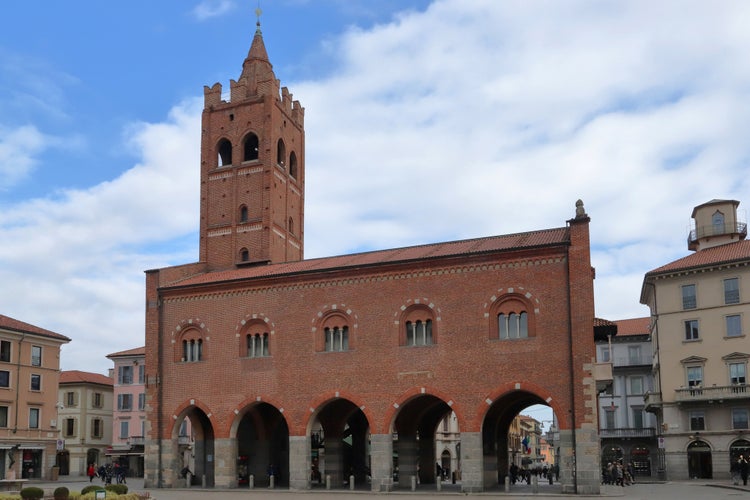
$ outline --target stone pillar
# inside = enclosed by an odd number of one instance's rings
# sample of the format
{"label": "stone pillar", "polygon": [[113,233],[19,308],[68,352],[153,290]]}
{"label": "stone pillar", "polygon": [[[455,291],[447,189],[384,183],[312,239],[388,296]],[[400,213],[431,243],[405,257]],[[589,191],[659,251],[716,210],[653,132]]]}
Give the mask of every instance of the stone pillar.
{"label": "stone pillar", "polygon": [[326,434],[325,439],[325,470],[324,474],[331,476],[332,487],[337,488],[343,485],[345,474],[343,460],[343,448],[340,435],[332,435]]}
{"label": "stone pillar", "polygon": [[404,435],[399,434],[397,445],[399,487],[410,487],[411,476],[418,476],[417,472],[418,450],[416,438],[416,434]]}
{"label": "stone pillar", "polygon": [[462,491],[468,493],[480,492],[484,490],[483,477],[483,453],[482,436],[481,432],[460,432],[461,446],[462,484]]}
{"label": "stone pillar", "polygon": [[372,434],[370,437],[371,479],[371,489],[375,492],[387,492],[393,490],[393,440],[391,434]]}
{"label": "stone pillar", "polygon": [[576,430],[576,453],[573,455],[573,435],[571,430],[561,430],[559,443],[561,460],[560,469],[560,479],[563,493],[570,494],[574,493],[592,495],[599,494],[601,481],[600,454],[598,435],[596,430],[584,428]]}
{"label": "stone pillar", "polygon": [[289,436],[289,475],[290,489],[295,490],[305,490],[310,489],[311,458],[310,449],[310,439],[306,436]]}
{"label": "stone pillar", "polygon": [[220,488],[237,488],[238,484],[237,467],[238,449],[236,439],[226,438],[214,439],[214,486]]}

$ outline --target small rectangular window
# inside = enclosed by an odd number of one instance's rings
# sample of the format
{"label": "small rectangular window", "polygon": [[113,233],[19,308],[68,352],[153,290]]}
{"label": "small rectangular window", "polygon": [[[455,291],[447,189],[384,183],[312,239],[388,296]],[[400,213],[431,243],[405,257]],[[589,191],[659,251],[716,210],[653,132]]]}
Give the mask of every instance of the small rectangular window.
{"label": "small rectangular window", "polygon": [[119,367],[118,374],[118,384],[122,385],[125,384],[133,384],[133,370],[132,366],[125,365]]}
{"label": "small rectangular window", "polygon": [[692,366],[687,368],[687,377],[688,387],[692,388],[695,387],[699,387],[702,385],[703,379],[702,381],[703,367],[701,366]]}
{"label": "small rectangular window", "polygon": [[628,346],[628,364],[632,366],[633,365],[637,365],[641,364],[641,346]]}
{"label": "small rectangular window", "polygon": [[65,397],[65,406],[68,407],[73,407],[77,406],[77,396],[76,392],[75,392],[69,391],[71,392],[66,392]]}
{"label": "small rectangular window", "polygon": [[3,339],[0,343],[0,361],[5,362],[11,362],[11,342]]}
{"label": "small rectangular window", "polygon": [[38,429],[40,420],[40,408],[29,408],[29,429]]}
{"label": "small rectangular window", "polygon": [[729,363],[730,380],[730,384],[735,385],[744,385],[746,382],[746,367],[745,363]]}
{"label": "small rectangular window", "polygon": [[741,320],[741,315],[729,315],[725,317],[726,323],[726,337],[738,337],[742,335]]}
{"label": "small rectangular window", "polygon": [[606,410],[605,413],[605,427],[610,430],[616,428],[616,425],[615,412],[610,410]]}
{"label": "small rectangular window", "polygon": [[736,304],[740,302],[739,291],[739,282],[738,278],[724,279],[724,304]]}
{"label": "small rectangular window", "polygon": [[644,425],[644,415],[643,408],[637,407],[633,407],[632,410],[633,423],[633,427],[637,429],[643,429]]}
{"label": "small rectangular window", "polygon": [[118,410],[124,411],[128,411],[132,410],[132,394],[118,394]]}
{"label": "small rectangular window", "polygon": [[42,364],[42,347],[40,346],[32,346],[31,361],[31,365],[34,366],[41,366]]}
{"label": "small rectangular window", "polygon": [[736,409],[732,409],[732,429],[746,429],[750,428],[749,423],[748,410],[744,408],[740,409],[734,408]]}
{"label": "small rectangular window", "polygon": [[102,393],[93,393],[93,402],[92,404],[94,408],[101,408],[103,404],[102,403]]}
{"label": "small rectangular window", "polygon": [[639,395],[643,394],[643,378],[639,376],[630,377],[630,395]]}
{"label": "small rectangular window", "polygon": [[41,375],[37,374],[33,374],[32,373],[31,378],[30,390],[35,391],[41,391]]}
{"label": "small rectangular window", "polygon": [[6,387],[4,388],[10,387],[10,372],[5,370],[0,370],[0,387]]}
{"label": "small rectangular window", "polygon": [[64,422],[64,428],[63,426],[64,433],[64,437],[68,438],[75,437],[76,433],[75,424],[75,419],[71,418],[66,418]]}
{"label": "small rectangular window", "polygon": [[138,377],[138,383],[142,385],[145,381],[145,365],[140,363]]}
{"label": "small rectangular window", "polygon": [[600,348],[601,356],[600,360],[605,363],[610,361],[611,357],[610,350],[609,346],[603,346]]}
{"label": "small rectangular window", "polygon": [[120,439],[127,439],[129,436],[129,422],[127,421],[122,421],[120,424],[120,436],[119,434]]}
{"label": "small rectangular window", "polygon": [[699,329],[698,320],[689,320],[685,322],[685,340],[691,341],[699,339]]}
{"label": "small rectangular window", "polygon": [[705,430],[705,415],[703,411],[694,411],[689,413],[690,423],[690,431],[700,431]]}
{"label": "small rectangular window", "polygon": [[7,406],[0,406],[0,428],[7,428],[8,426],[8,420],[9,410]]}
{"label": "small rectangular window", "polygon": [[103,430],[103,421],[97,417],[92,420],[92,438],[98,439],[102,438]]}
{"label": "small rectangular window", "polygon": [[693,309],[697,307],[696,288],[694,284],[684,285],[681,288],[683,309]]}

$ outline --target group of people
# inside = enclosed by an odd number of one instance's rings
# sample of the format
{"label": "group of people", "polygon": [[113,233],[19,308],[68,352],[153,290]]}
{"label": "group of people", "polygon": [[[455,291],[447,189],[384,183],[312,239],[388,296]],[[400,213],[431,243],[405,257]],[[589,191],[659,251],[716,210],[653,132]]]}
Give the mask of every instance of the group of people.
{"label": "group of people", "polygon": [[550,484],[559,479],[559,466],[555,465],[549,466],[546,464],[531,469],[521,468],[514,464],[509,467],[509,476],[511,484],[516,484],[516,482],[525,482],[530,485],[532,476],[547,479]]}
{"label": "group of people", "polygon": [[92,483],[95,476],[98,477],[107,485],[112,483],[113,479],[119,484],[126,484],[126,469],[116,462],[114,464],[110,463],[102,465],[97,468],[93,463],[89,464],[87,471],[87,475]]}
{"label": "group of people", "polygon": [[731,471],[730,469],[732,480],[734,485],[738,485],[741,479],[744,486],[748,484],[748,476],[749,466],[748,459],[744,455],[740,455],[738,459],[731,464]]}
{"label": "group of people", "polygon": [[618,485],[623,487],[634,483],[634,468],[632,462],[625,464],[620,460],[615,462],[610,462],[603,468],[602,475],[602,484]]}

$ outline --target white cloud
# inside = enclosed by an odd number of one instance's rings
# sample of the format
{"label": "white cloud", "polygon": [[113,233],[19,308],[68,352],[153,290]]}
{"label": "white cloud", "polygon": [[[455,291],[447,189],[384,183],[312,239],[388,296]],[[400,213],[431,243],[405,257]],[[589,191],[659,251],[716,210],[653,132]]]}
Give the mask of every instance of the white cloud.
{"label": "white cloud", "polygon": [[[590,216],[598,316],[616,320],[648,312],[638,303],[643,273],[687,253],[685,237],[692,207],[714,198],[734,198],[750,205],[748,165],[750,62],[744,55],[750,39],[746,26],[750,8],[745,3],[661,2],[511,2],[446,0],[434,3],[425,13],[408,13],[368,31],[352,29],[337,39],[325,39],[336,71],[315,81],[290,82],[277,69],[277,75],[306,109],[306,257],[312,257],[561,226],[574,215],[574,202],[581,197]],[[197,260],[200,116],[201,102],[179,104],[163,123],[135,123],[128,131],[128,145],[139,161],[117,178],[85,189],[69,190],[8,207],[0,213],[0,282],[14,284],[0,288],[3,313],[73,337],[74,342],[64,348],[63,367],[102,371],[110,364],[102,355],[143,345],[143,270]],[[13,165],[28,172],[41,152],[41,134],[33,127],[7,132],[0,141],[0,179],[10,186]],[[229,7],[229,2],[200,3],[194,12],[203,20]]]}
{"label": "white cloud", "polygon": [[36,156],[45,149],[45,137],[34,126],[29,125],[11,129],[0,126],[0,192],[11,187],[29,175],[37,163]]}
{"label": "white cloud", "polygon": [[203,0],[192,9],[191,14],[199,21],[204,21],[208,19],[221,16],[231,11],[234,7],[234,2],[231,0]]}
{"label": "white cloud", "polygon": [[0,303],[13,305],[10,310],[4,309],[3,314],[61,333],[72,338],[73,342],[64,348],[63,367],[103,372],[110,363],[103,355],[143,345],[144,339],[143,322],[144,270],[197,260],[197,237],[187,246],[182,238],[194,233],[198,218],[200,104],[197,100],[174,107],[166,123],[135,123],[128,132],[129,144],[140,161],[119,177],[84,190],[67,190],[54,197],[32,200],[0,212],[0,282],[13,285],[0,287]]}

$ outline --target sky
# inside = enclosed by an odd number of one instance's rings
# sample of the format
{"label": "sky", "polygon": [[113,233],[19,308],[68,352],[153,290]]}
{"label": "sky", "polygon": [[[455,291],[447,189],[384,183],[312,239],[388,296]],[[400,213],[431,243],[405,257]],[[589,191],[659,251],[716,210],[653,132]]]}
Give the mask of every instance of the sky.
{"label": "sky", "polygon": [[[560,227],[575,215],[575,201],[581,199],[589,216],[597,317],[613,320],[647,316],[649,310],[638,302],[645,272],[689,254],[686,243],[692,207],[716,198],[739,200],[744,221],[750,193],[750,105],[750,1],[350,0],[262,0],[261,29],[275,75],[305,107],[306,149],[305,258],[310,258]],[[65,2],[27,0],[4,3],[0,28],[0,313],[70,337],[61,354],[61,368],[105,373],[112,365],[105,355],[144,345],[145,270],[198,261],[200,119],[203,87],[238,79],[255,30],[257,0],[72,0]]]}

